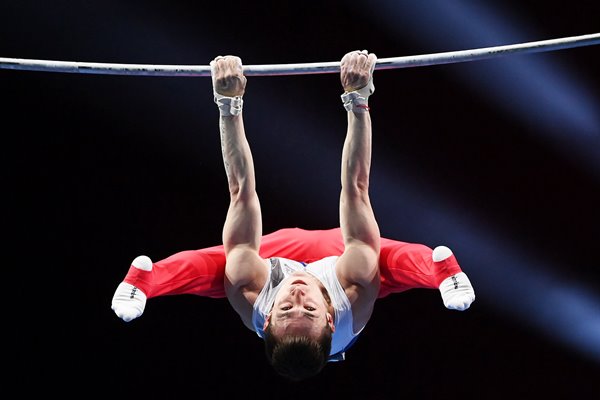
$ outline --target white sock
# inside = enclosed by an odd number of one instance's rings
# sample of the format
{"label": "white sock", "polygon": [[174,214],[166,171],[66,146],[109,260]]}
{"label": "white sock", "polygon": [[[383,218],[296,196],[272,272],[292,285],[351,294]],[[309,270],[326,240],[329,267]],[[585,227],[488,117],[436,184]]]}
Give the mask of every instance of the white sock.
{"label": "white sock", "polygon": [[[445,306],[449,309],[463,311],[469,308],[471,304],[475,299],[475,295],[474,290],[467,276],[463,271],[458,274],[448,277],[440,284],[439,289]],[[453,254],[451,250],[445,246],[438,246],[433,251],[432,255],[433,261],[438,262],[445,260]]]}
{"label": "white sock", "polygon": [[[138,288],[126,282],[121,282],[115,292],[112,301],[111,308],[119,318],[123,319],[126,323],[139,317],[143,314],[148,296]],[[133,267],[146,271],[152,271],[152,262],[150,258],[146,256],[138,256],[132,263]]]}
{"label": "white sock", "polygon": [[445,306],[449,309],[463,311],[469,308],[471,304],[475,299],[475,295],[474,290],[467,276],[464,272],[461,272],[447,278],[440,284],[439,288]]}

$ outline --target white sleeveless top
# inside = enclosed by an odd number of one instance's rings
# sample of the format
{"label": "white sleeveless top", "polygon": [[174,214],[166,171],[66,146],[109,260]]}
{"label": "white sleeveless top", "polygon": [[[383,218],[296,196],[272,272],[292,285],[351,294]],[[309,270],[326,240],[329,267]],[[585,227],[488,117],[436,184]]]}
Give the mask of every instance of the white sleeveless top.
{"label": "white sleeveless top", "polygon": [[275,298],[281,286],[282,281],[295,272],[304,271],[316,277],[323,285],[329,294],[334,311],[334,318],[335,330],[332,336],[332,342],[329,361],[339,361],[345,359],[345,352],[354,342],[364,328],[365,324],[355,333],[353,329],[353,318],[350,302],[335,273],[335,267],[338,256],[331,256],[306,265],[296,261],[276,257],[268,259],[270,263],[269,275],[265,285],[254,303],[252,320],[254,329],[259,337],[264,338],[264,332],[263,328],[266,317],[273,307]]}

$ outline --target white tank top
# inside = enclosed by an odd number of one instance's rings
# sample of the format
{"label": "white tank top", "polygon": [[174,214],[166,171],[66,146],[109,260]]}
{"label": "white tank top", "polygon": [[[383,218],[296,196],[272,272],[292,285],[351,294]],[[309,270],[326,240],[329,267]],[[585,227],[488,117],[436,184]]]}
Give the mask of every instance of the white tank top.
{"label": "white tank top", "polygon": [[323,285],[329,294],[334,311],[334,317],[335,331],[332,335],[332,342],[329,361],[339,361],[345,359],[345,352],[354,342],[363,329],[364,325],[355,333],[353,329],[353,319],[350,301],[336,276],[335,267],[338,256],[331,256],[306,265],[296,261],[276,257],[268,259],[270,266],[268,278],[253,306],[253,326],[258,336],[264,339],[264,332],[263,328],[266,317],[271,310],[276,296],[281,286],[282,281],[297,271],[305,271],[316,277]]}

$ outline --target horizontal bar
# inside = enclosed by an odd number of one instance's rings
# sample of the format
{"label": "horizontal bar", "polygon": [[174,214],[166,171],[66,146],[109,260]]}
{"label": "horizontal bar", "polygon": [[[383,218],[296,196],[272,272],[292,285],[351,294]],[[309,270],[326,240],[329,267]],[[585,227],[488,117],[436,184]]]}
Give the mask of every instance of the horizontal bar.
{"label": "horizontal bar", "polygon": [[[482,60],[500,56],[529,53],[544,52],[600,44],[600,33],[500,46],[429,54],[377,59],[376,70],[405,68]],[[184,77],[210,77],[210,65],[159,65],[137,64],[119,64],[88,62],[78,62],[9,58],[0,58],[0,69],[69,73],[118,75],[155,76]],[[340,71],[340,61],[334,62],[300,63],[294,64],[246,65],[243,68],[245,76],[270,76],[336,73]]]}

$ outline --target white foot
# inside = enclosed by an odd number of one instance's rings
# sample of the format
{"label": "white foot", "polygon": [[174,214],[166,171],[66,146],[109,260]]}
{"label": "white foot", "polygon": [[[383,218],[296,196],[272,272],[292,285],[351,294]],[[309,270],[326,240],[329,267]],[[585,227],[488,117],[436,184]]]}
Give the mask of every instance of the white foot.
{"label": "white foot", "polygon": [[136,287],[125,282],[121,282],[116,290],[112,300],[112,304],[111,307],[117,316],[127,322],[128,322],[139,317],[143,314],[147,298],[145,294]]}
{"label": "white foot", "polygon": [[[119,318],[123,319],[126,323],[139,317],[143,314],[148,296],[138,288],[126,282],[121,282],[117,288],[113,296],[111,308]],[[132,263],[133,267],[146,271],[152,271],[152,262],[150,258],[146,256],[138,256]]]}
{"label": "white foot", "polygon": [[439,289],[445,306],[449,309],[463,311],[469,308],[472,303],[475,299],[475,295],[474,290],[467,276],[463,271],[457,274],[447,278],[440,284]]}

